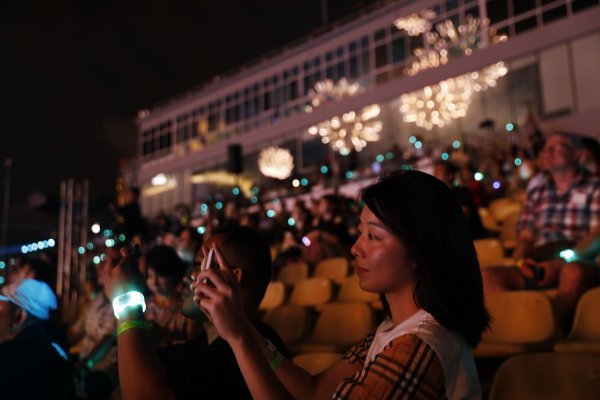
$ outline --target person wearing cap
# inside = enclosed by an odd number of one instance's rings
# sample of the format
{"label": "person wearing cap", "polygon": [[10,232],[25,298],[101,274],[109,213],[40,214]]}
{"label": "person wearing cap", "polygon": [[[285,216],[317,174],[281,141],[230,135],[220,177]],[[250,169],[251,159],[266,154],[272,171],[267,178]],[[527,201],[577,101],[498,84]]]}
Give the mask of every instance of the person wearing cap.
{"label": "person wearing cap", "polygon": [[31,399],[35,398],[56,399],[74,399],[73,374],[65,353],[59,346],[52,342],[47,333],[44,324],[50,317],[50,311],[57,308],[56,296],[46,283],[32,279],[23,279],[14,282],[2,289],[0,296],[0,395],[2,399]]}

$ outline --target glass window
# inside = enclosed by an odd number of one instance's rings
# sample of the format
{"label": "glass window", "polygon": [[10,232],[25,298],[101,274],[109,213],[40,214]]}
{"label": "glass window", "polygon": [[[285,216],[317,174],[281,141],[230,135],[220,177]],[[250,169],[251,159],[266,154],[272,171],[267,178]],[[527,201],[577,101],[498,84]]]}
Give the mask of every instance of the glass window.
{"label": "glass window", "polygon": [[362,61],[361,70],[362,68],[362,74],[366,74],[367,73],[371,70],[370,65],[370,55],[368,51],[364,51],[366,52],[363,52],[361,57]]}
{"label": "glass window", "polygon": [[386,36],[386,30],[384,29],[382,29],[375,32],[375,40],[381,40],[385,38]]}
{"label": "glass window", "polygon": [[358,45],[358,43],[354,41],[349,44],[349,51],[350,53],[354,53],[357,49]]}
{"label": "glass window", "polygon": [[565,17],[567,14],[567,9],[566,5],[562,5],[558,7],[544,12],[542,16],[543,20],[544,23],[548,23],[554,20]]}
{"label": "glass window", "polygon": [[333,58],[333,52],[329,51],[328,53],[327,51],[325,58],[327,62],[331,61]]}
{"label": "glass window", "polygon": [[356,56],[352,56],[349,60],[349,76],[351,79],[355,78],[359,75],[358,64],[358,59]]}
{"label": "glass window", "polygon": [[344,54],[344,47],[339,47],[336,51],[337,58],[338,57],[342,57]]}
{"label": "glass window", "polygon": [[361,48],[367,48],[369,45],[369,37],[367,36],[363,36],[361,39]]}
{"label": "glass window", "polygon": [[536,4],[536,0],[521,0],[517,1],[513,1],[514,15],[518,15],[523,13],[534,9]]}
{"label": "glass window", "polygon": [[393,40],[391,46],[392,44],[392,60],[395,64],[396,63],[405,59],[406,57],[405,38],[406,37],[402,36]]}
{"label": "glass window", "polygon": [[341,62],[337,64],[337,78],[340,79],[343,77],[347,76],[346,72],[345,63],[343,62]]}
{"label": "glass window", "polygon": [[535,16],[534,16],[521,21],[520,21],[515,24],[515,30],[517,34],[537,27],[537,20]]}
{"label": "glass window", "polygon": [[589,8],[589,7],[598,6],[598,0],[572,0],[572,8],[574,12],[576,12]]}
{"label": "glass window", "polygon": [[490,0],[487,2],[487,6],[488,18],[490,19],[490,23],[494,24],[500,21],[506,20],[508,17],[508,5],[506,0]]}
{"label": "glass window", "polygon": [[384,45],[376,47],[375,52],[375,67],[378,68],[383,66],[389,63],[388,57],[387,44],[384,44]]}

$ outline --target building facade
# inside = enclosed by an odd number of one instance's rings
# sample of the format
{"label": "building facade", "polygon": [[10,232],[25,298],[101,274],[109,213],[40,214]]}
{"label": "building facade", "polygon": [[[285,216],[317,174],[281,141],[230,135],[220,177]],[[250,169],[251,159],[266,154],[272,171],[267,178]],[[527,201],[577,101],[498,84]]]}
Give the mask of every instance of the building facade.
{"label": "building facade", "polygon": [[[127,182],[141,187],[143,213],[151,215],[180,203],[190,203],[204,195],[210,185],[234,186],[243,182],[248,188],[263,178],[256,165],[260,150],[273,145],[288,149],[294,158],[294,177],[315,169],[332,156],[353,158],[353,163],[366,164],[391,148],[413,150],[416,142],[437,148],[459,141],[476,146],[488,140],[504,143],[519,141],[519,127],[535,119],[543,129],[564,129],[591,135],[600,134],[593,117],[600,113],[600,2],[585,0],[437,0],[405,1],[383,2],[349,21],[329,27],[321,35],[313,35],[249,65],[139,114],[139,162],[124,176]],[[228,145],[241,144],[245,168],[241,176],[227,175]]]}

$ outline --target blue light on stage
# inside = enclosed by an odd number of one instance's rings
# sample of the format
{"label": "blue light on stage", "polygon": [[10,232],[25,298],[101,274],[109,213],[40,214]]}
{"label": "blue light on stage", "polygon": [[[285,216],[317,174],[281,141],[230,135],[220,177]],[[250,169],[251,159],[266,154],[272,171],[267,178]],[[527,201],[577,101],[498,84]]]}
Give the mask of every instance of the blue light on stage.
{"label": "blue light on stage", "polygon": [[205,226],[199,226],[197,229],[198,234],[202,235],[206,233],[206,229],[207,230]]}
{"label": "blue light on stage", "polygon": [[441,154],[441,159],[445,161],[449,159],[449,154],[444,152],[444,153]]}

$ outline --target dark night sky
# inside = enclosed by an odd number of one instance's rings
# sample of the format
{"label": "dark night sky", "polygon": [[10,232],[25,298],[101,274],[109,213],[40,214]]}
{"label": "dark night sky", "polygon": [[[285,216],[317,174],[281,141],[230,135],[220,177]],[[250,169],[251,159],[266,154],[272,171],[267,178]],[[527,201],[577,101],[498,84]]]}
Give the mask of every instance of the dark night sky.
{"label": "dark night sky", "polygon": [[[119,157],[129,159],[135,156],[136,131],[133,121],[138,111],[191,88],[223,72],[315,30],[320,24],[320,0],[286,1],[275,0],[167,1],[86,0],[56,1],[3,0],[0,4],[0,159],[12,157],[11,210],[9,218],[9,244],[27,237],[39,239],[38,225],[49,227],[56,223],[56,217],[27,210],[27,194],[37,191],[56,195],[61,178],[89,179],[92,196],[112,195]],[[334,20],[376,1],[329,0],[329,19]]]}

